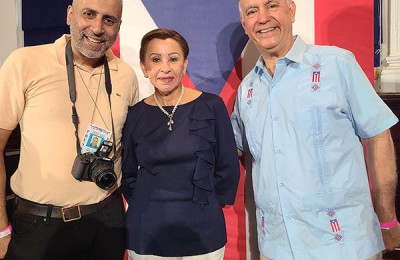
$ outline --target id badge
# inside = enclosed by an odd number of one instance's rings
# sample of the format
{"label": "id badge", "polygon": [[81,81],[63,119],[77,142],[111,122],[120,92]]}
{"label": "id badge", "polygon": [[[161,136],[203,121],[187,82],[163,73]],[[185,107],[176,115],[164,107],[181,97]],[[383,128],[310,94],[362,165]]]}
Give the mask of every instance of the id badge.
{"label": "id badge", "polygon": [[97,150],[103,142],[105,140],[109,140],[111,136],[112,132],[108,130],[93,124],[89,124],[84,136],[84,137],[81,143],[81,152],[84,153],[93,153],[97,151]]}

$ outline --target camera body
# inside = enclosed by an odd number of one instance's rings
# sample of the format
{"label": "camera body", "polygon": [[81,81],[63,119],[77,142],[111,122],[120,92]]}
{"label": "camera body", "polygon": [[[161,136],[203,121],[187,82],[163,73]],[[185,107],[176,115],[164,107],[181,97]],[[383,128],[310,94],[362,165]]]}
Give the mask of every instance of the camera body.
{"label": "camera body", "polygon": [[114,162],[112,158],[107,158],[112,150],[112,142],[105,140],[98,149],[95,153],[88,153],[80,154],[75,158],[74,163],[72,169],[72,174],[74,178],[80,181],[90,181],[95,182],[97,186],[105,190],[109,190],[113,188],[117,181],[117,177],[114,171]]}

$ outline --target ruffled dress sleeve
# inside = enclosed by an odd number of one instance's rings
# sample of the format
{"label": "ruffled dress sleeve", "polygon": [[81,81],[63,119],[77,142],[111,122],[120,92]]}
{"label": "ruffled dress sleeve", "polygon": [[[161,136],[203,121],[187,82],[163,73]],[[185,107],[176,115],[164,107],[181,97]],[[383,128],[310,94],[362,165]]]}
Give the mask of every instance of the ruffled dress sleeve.
{"label": "ruffled dress sleeve", "polygon": [[[208,194],[214,190],[220,204],[233,204],[235,199],[239,180],[240,172],[238,157],[231,123],[225,106],[221,98],[215,95],[203,93],[205,103],[197,103],[202,107],[194,110],[191,116],[192,122],[190,132],[202,138],[206,142],[202,142],[199,148],[195,153],[197,161],[192,180],[194,187],[193,202],[201,204],[207,204],[207,200]],[[214,167],[212,180],[210,181],[209,172]]]}

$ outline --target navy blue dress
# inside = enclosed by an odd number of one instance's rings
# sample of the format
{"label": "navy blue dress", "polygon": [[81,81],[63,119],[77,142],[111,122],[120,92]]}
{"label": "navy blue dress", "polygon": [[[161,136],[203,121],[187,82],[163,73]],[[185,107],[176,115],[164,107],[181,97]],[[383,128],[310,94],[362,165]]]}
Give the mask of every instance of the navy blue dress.
{"label": "navy blue dress", "polygon": [[[141,101],[129,110],[127,120],[123,131],[122,190],[129,205],[126,217],[127,231],[127,248],[143,255],[174,256],[186,256],[204,254],[217,250],[226,244],[226,229],[221,204],[234,204],[240,174],[237,153],[232,128],[226,108],[221,98],[213,94],[203,93],[196,99],[188,103],[179,105],[173,118],[174,123],[172,133],[167,128],[168,117],[156,106],[152,106]],[[166,111],[171,112],[173,107],[166,106]]]}

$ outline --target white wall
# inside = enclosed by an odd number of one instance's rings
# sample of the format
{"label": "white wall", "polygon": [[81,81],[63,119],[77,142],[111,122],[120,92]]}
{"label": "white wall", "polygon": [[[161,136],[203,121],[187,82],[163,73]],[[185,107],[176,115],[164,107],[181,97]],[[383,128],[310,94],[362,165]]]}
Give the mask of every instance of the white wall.
{"label": "white wall", "polygon": [[21,0],[0,0],[0,33],[1,37],[0,60],[0,66],[1,66],[10,53],[17,48],[23,46],[23,35],[21,25]]}
{"label": "white wall", "polygon": [[293,34],[300,35],[305,42],[309,44],[314,44],[315,42],[314,9],[314,0],[294,0],[296,5],[296,9],[295,22],[293,28]]}

